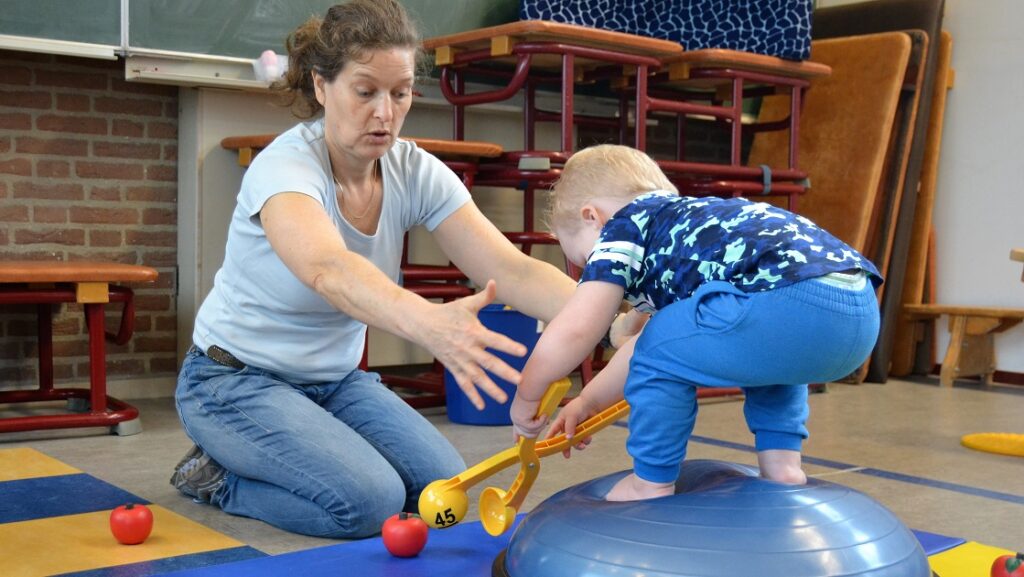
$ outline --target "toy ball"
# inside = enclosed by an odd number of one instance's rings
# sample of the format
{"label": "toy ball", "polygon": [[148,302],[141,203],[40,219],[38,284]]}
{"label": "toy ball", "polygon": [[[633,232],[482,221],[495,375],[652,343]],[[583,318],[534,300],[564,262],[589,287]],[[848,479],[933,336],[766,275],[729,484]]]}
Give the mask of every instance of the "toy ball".
{"label": "toy ball", "polygon": [[887,509],[861,492],[814,478],[800,486],[782,484],[759,478],[755,468],[719,461],[695,460],[682,463],[675,495],[643,501],[606,502],[604,496],[627,472],[616,473],[563,490],[542,503],[523,519],[506,548],[491,567],[493,577],[663,577],[672,576],[709,577],[751,575],[762,577],[931,577],[927,557],[914,535]]}
{"label": "toy ball", "polygon": [[455,525],[465,517],[469,505],[468,496],[463,488],[451,488],[445,480],[438,480],[429,484],[421,493],[418,503],[419,514],[432,528],[441,529]]}

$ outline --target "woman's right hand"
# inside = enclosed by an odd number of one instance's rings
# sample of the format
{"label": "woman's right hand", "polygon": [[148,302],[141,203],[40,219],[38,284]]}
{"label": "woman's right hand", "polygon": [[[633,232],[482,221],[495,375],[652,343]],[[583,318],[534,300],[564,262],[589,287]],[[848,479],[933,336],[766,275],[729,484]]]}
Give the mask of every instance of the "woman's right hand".
{"label": "woman's right hand", "polygon": [[[551,438],[565,432],[570,440],[578,425],[599,412],[598,408],[593,406],[587,399],[580,395],[565,405],[557,414],[548,430],[545,438]],[[561,452],[565,458],[569,458],[571,454],[571,449],[584,450],[591,442],[593,437],[587,436],[581,439],[575,439],[576,442]]]}
{"label": "woman's right hand", "polygon": [[473,295],[432,307],[428,318],[424,319],[425,330],[420,333],[423,337],[420,343],[432,353],[451,373],[459,387],[478,410],[484,409],[484,401],[477,389],[483,392],[500,403],[507,401],[507,393],[488,376],[487,371],[517,386],[521,377],[519,372],[486,349],[491,349],[522,358],[527,352],[527,347],[506,336],[488,329],[479,321],[478,312],[494,300],[496,293],[496,284],[492,279],[482,290]]}

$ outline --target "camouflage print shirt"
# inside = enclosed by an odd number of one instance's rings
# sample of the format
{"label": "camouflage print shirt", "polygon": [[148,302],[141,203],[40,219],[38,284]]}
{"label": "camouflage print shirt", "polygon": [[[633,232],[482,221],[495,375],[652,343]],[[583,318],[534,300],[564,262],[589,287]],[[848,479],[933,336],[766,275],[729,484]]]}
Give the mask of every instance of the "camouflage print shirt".
{"label": "camouflage print shirt", "polygon": [[642,194],[620,210],[606,223],[581,275],[580,282],[599,280],[623,286],[625,299],[641,311],[653,312],[690,295],[702,284],[716,280],[728,281],[745,292],[766,291],[830,273],[858,269],[866,271],[876,286],[881,283],[881,277],[875,266],[854,249],[803,217],[765,203],[756,203],[744,198],[684,197],[664,191]]}

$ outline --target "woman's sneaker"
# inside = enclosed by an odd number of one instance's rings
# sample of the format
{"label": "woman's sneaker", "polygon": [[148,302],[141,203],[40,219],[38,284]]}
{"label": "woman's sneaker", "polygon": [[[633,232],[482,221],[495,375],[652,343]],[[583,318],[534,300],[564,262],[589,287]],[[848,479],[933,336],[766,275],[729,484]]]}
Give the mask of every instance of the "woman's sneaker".
{"label": "woman's sneaker", "polygon": [[199,447],[194,445],[178,464],[170,480],[171,484],[182,493],[200,502],[211,503],[213,494],[224,484],[226,470]]}

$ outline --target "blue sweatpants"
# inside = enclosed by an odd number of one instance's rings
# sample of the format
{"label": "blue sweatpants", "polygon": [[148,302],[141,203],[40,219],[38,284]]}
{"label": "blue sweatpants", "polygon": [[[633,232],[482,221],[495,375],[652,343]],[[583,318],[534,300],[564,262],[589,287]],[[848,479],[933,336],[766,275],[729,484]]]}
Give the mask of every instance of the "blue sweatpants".
{"label": "blue sweatpants", "polygon": [[701,286],[691,297],[659,310],[646,325],[635,346],[624,394],[631,408],[627,449],[634,462],[634,472],[645,481],[664,483],[675,481],[695,422],[697,410],[696,387],[741,387],[745,394],[744,414],[758,451],[776,449],[799,450],[808,433],[805,425],[809,412],[807,401],[808,383],[832,381],[847,376],[863,363],[873,348],[879,332],[879,309],[873,286],[865,281],[860,286],[829,282],[826,276],[763,292],[745,293],[728,282],[714,281]]}

